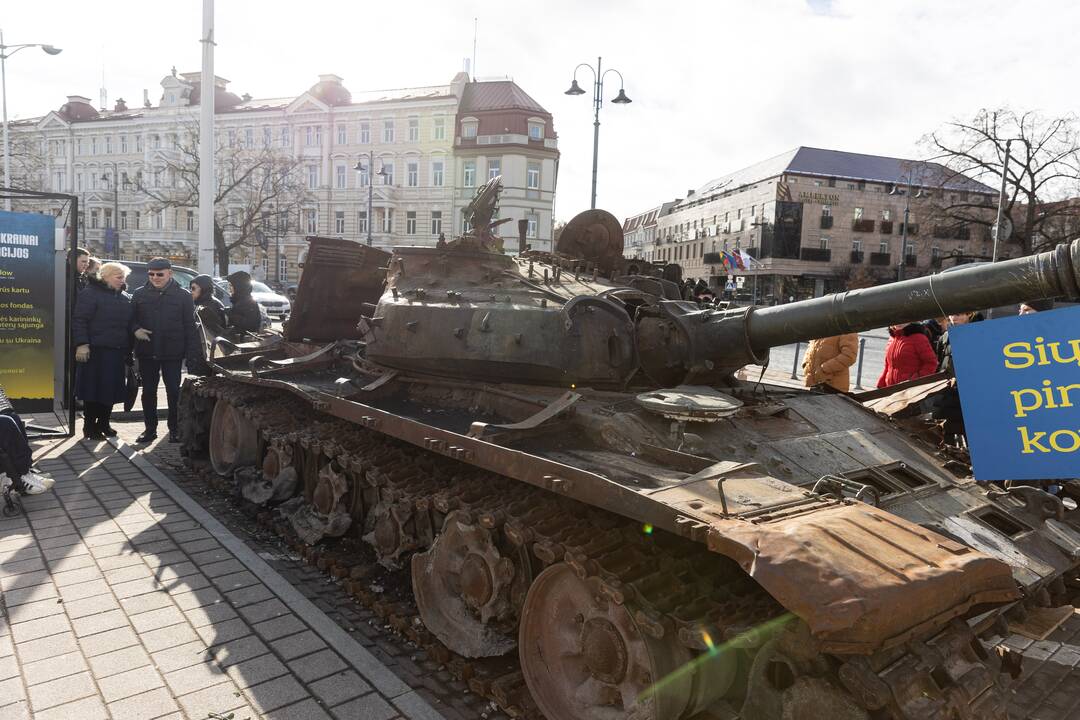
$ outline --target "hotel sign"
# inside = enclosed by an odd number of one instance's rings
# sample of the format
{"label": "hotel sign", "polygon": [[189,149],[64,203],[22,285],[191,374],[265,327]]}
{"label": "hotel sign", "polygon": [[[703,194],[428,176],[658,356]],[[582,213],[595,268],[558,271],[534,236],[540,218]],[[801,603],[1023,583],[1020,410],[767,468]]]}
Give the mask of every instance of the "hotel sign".
{"label": "hotel sign", "polygon": [[799,193],[799,201],[805,203],[811,203],[827,205],[838,204],[840,200],[839,194],[830,194],[814,192],[808,192],[804,191]]}

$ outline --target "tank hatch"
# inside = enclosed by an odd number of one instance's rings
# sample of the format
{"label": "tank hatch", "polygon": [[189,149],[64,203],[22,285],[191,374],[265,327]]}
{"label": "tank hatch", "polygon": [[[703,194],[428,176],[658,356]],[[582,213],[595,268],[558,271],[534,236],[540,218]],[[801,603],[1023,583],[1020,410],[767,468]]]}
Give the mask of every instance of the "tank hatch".
{"label": "tank hatch", "polygon": [[744,402],[707,386],[681,385],[673,388],[656,390],[639,394],[636,398],[637,404],[647,410],[672,420],[696,422],[713,422],[735,414]]}

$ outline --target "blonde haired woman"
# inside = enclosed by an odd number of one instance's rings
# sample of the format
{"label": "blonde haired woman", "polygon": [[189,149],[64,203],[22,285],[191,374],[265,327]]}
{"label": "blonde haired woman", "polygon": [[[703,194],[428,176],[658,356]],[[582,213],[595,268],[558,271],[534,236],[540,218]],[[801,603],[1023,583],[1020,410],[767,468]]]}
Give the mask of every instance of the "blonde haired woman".
{"label": "blonde haired woman", "polygon": [[79,293],[73,316],[72,329],[77,361],[76,394],[84,403],[84,418],[83,435],[85,439],[100,440],[117,434],[109,424],[113,404],[124,401],[126,365],[132,351],[131,330],[133,310],[125,283],[131,269],[119,263],[109,262],[102,265],[95,276],[90,277],[86,288]]}

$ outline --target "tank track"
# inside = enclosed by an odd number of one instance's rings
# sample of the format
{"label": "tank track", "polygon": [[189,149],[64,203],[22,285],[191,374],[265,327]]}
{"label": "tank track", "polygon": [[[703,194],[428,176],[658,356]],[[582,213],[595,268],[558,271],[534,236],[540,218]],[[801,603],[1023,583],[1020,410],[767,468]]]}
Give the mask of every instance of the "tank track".
{"label": "tank track", "polygon": [[[290,443],[300,450],[301,494],[311,501],[313,479],[321,464],[334,460],[350,479],[349,497],[344,499],[354,524],[345,538],[313,545],[303,542],[279,510],[260,510],[257,519],[284,539],[305,561],[343,582],[346,591],[394,630],[420,647],[473,692],[491,701],[510,717],[543,720],[525,682],[515,652],[501,658],[473,659],[457,655],[425,627],[411,596],[394,599],[372,589],[372,576],[381,571],[357,552],[355,541],[361,538],[377,550],[377,563],[389,571],[399,571],[408,555],[430,548],[450,512],[461,512],[514,547],[528,550],[531,577],[555,563],[564,562],[599,595],[618,605],[626,605],[641,629],[655,639],[671,638],[695,653],[706,653],[725,642],[750,658],[770,637],[754,629],[783,617],[787,611],[732,561],[695,544],[628,519],[417,448],[396,439],[316,411],[291,393],[214,378],[188,383],[181,402],[181,421],[187,423],[185,449],[206,445],[212,401],[229,401],[257,429],[264,445]],[[992,707],[1004,707],[1004,691],[996,684],[968,700],[979,714],[968,714],[954,692],[940,713],[929,700],[919,705],[919,718],[974,717],[1007,717],[987,713]],[[866,699],[868,686],[879,694],[887,689],[874,673],[855,688],[847,678],[857,673],[832,675],[855,695]],[[509,625],[515,624],[527,587],[522,587],[508,601],[513,610]],[[375,516],[393,517],[394,537],[381,537]],[[915,662],[910,672],[932,687],[929,667]],[[203,465],[204,477],[223,490],[232,486]],[[990,657],[979,671],[992,676],[996,670]],[[872,715],[914,720],[915,716],[902,711],[900,715]],[[963,667],[972,668],[970,656]]]}

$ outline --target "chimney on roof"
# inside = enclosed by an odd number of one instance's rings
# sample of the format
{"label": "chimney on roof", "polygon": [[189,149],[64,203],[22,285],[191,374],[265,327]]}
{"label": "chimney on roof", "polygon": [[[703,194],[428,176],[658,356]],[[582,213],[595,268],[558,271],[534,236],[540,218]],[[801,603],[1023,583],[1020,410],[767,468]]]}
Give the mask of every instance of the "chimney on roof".
{"label": "chimney on roof", "polygon": [[692,189],[691,189],[687,191],[687,198],[694,195],[696,191]]}
{"label": "chimney on roof", "polygon": [[241,97],[242,101],[245,102],[249,102],[252,98],[252,96],[248,93],[244,93]]}
{"label": "chimney on roof", "polygon": [[148,89],[143,88],[143,106],[150,109],[151,105],[148,92]]}
{"label": "chimney on roof", "polygon": [[124,112],[128,110],[125,100],[122,98],[117,98],[114,108],[114,112]]}

